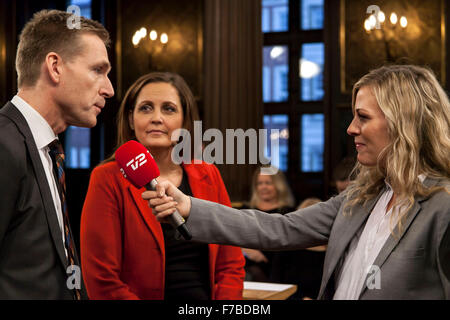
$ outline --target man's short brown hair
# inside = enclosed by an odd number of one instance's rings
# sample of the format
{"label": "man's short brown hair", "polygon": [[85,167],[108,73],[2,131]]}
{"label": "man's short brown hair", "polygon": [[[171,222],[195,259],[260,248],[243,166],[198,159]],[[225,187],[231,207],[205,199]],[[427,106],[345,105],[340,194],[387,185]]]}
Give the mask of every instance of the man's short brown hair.
{"label": "man's short brown hair", "polygon": [[43,10],[34,14],[33,18],[26,23],[21,33],[17,50],[16,61],[16,68],[18,75],[18,87],[35,85],[40,75],[40,69],[48,52],[55,52],[65,59],[70,60],[79,53],[82,49],[79,39],[82,34],[89,33],[97,35],[104,43],[106,47],[109,47],[110,40],[108,31],[99,22],[79,16],[79,25],[72,29],[68,28],[68,21],[72,22],[73,18],[72,14],[67,12],[56,10]]}

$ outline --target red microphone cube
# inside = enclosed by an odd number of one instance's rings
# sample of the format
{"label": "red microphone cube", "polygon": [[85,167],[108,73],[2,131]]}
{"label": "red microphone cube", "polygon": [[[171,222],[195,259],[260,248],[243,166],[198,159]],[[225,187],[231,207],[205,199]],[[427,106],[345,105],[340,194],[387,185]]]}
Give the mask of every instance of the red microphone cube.
{"label": "red microphone cube", "polygon": [[130,181],[136,188],[141,188],[159,176],[160,174],[158,167],[155,161],[148,150],[139,142],[132,140],[124,144],[116,150],[115,155],[116,160],[124,177]]}

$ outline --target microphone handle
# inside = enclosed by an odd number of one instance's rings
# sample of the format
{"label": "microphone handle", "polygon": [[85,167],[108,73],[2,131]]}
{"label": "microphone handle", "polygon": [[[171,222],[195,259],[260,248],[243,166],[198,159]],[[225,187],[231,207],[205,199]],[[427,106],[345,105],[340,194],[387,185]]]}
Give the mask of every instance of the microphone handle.
{"label": "microphone handle", "polygon": [[[185,219],[181,216],[177,210],[169,217],[169,218],[171,225],[182,235],[185,240],[191,240],[192,236],[187,228],[185,224]],[[156,179],[153,179],[151,182],[146,185],[145,186],[147,190],[151,190],[154,191],[156,190],[156,186],[158,183]]]}

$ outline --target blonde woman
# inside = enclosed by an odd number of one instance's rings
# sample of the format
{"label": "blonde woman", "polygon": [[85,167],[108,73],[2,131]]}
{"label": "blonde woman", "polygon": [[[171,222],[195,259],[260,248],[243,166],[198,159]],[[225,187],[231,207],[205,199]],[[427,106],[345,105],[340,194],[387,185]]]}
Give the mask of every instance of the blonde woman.
{"label": "blonde woman", "polygon": [[252,179],[252,193],[250,201],[250,207],[253,208],[268,212],[274,209],[287,208],[293,208],[295,204],[295,201],[289,186],[286,180],[285,176],[281,170],[273,170],[277,172],[271,175],[262,173],[259,167],[254,173]]}
{"label": "blonde woman", "polygon": [[[269,213],[286,213],[294,210],[294,198],[283,172],[277,169],[275,174],[271,175],[265,174],[261,172],[261,167],[255,170],[252,179],[252,193],[249,207],[242,207],[255,209]],[[274,280],[279,278],[279,270],[275,270],[272,266],[273,252],[263,252],[256,249],[242,248],[246,261],[246,276],[248,280],[265,282]]]}
{"label": "blonde woman", "polygon": [[[319,299],[450,299],[450,104],[449,99],[431,71],[425,68],[409,65],[381,67],[362,77],[354,86],[352,96],[353,119],[346,132],[354,138],[357,154],[356,177],[344,192],[329,200],[285,215],[267,214],[252,210],[239,211],[185,196],[169,183],[164,182],[157,191],[165,191],[177,201],[177,208],[184,217],[189,217],[187,225],[193,236],[193,240],[232,244],[246,247],[275,250],[304,248],[328,243]],[[150,200],[158,219],[162,220],[174,211],[174,202],[166,198],[159,198],[156,192],[145,192],[143,197]]]}

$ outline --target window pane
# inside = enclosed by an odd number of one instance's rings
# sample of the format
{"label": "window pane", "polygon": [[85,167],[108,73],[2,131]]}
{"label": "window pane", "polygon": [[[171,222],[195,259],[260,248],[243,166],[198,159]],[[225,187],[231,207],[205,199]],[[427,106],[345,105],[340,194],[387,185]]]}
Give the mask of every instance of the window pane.
{"label": "window pane", "polygon": [[304,101],[315,101],[323,99],[324,92],[323,87],[323,77],[324,55],[324,43],[308,43],[302,45],[302,56],[299,63],[300,68],[301,98]]}
{"label": "window pane", "polygon": [[323,161],[324,139],[324,114],[304,114],[301,119],[302,133],[301,141],[302,145],[301,152],[301,171],[306,172],[314,172],[323,171]]}
{"label": "window pane", "polygon": [[[288,140],[289,136],[288,129],[288,115],[264,115],[263,119],[264,127],[267,131],[267,139],[264,152],[265,157],[270,159],[272,165],[278,168],[283,171],[286,171],[288,166]],[[277,132],[271,133],[271,129],[279,129],[278,135]],[[278,146],[274,143],[271,142],[276,139],[278,139]]]}
{"label": "window pane", "polygon": [[288,46],[265,46],[263,49],[263,102],[273,102],[286,101],[288,98]]}
{"label": "window pane", "polygon": [[[67,168],[71,168],[75,169],[80,168],[90,168],[90,129],[71,126],[69,126],[65,133],[65,144],[64,148],[66,156],[65,164]],[[80,15],[87,18],[91,18],[91,0],[67,0],[67,6],[74,5],[78,6],[80,9]]]}
{"label": "window pane", "polygon": [[289,2],[288,0],[262,0],[262,32],[280,32],[288,30]]}
{"label": "window pane", "polygon": [[324,13],[323,4],[323,0],[301,0],[301,11],[302,15],[301,24],[301,29],[305,30],[316,29],[323,29],[323,19]]}
{"label": "window pane", "polygon": [[71,5],[75,5],[79,7],[80,7],[80,15],[82,16],[90,19],[91,17],[91,0],[70,0],[66,2],[68,2],[68,6]]}
{"label": "window pane", "polygon": [[65,138],[65,148],[66,159],[65,163],[67,168],[80,168],[85,169],[90,168],[90,129],[72,126],[69,126],[66,131]]}

